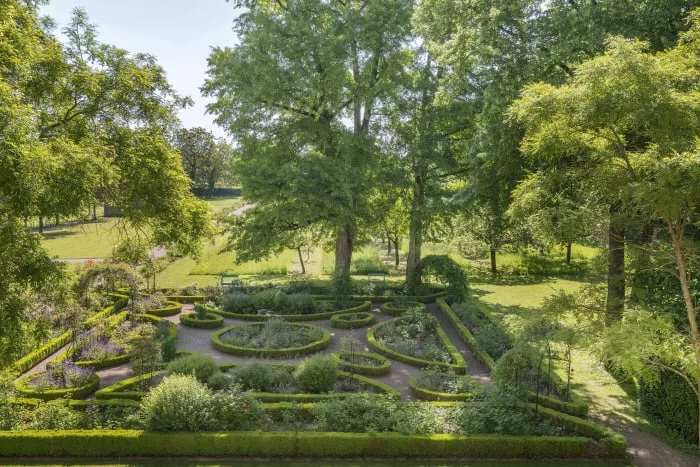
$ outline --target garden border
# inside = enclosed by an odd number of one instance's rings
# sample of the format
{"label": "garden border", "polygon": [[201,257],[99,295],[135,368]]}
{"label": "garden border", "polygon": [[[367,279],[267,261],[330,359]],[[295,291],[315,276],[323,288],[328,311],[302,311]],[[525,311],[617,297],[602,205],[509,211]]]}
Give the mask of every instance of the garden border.
{"label": "garden border", "polygon": [[286,322],[287,325],[321,329],[323,337],[321,339],[300,347],[277,349],[267,349],[244,347],[240,347],[224,343],[219,336],[233,329],[248,326],[260,326],[266,323],[255,323],[229,326],[215,332],[211,335],[211,344],[218,350],[222,352],[234,355],[263,358],[284,358],[310,354],[325,349],[330,345],[331,335],[326,329],[314,325],[290,322]]}
{"label": "garden border", "polygon": [[172,301],[168,301],[168,306],[164,307],[165,308],[146,310],[145,314],[158,317],[167,317],[174,316],[180,313],[184,304],[178,302]]}
{"label": "garden border", "polygon": [[[381,308],[382,312],[396,317],[400,316],[409,310],[391,306],[391,304],[398,300],[392,300],[392,301],[384,303]],[[413,307],[422,307],[421,311],[426,312],[427,308],[426,304],[421,302],[410,300],[404,300],[404,303],[408,303]]]}
{"label": "garden border", "polygon": [[364,301],[359,305],[346,309],[320,313],[308,314],[292,314],[288,315],[278,314],[263,315],[235,313],[227,312],[218,308],[209,307],[199,302],[198,305],[203,307],[209,313],[215,313],[227,318],[237,319],[246,321],[257,322],[263,322],[272,319],[282,319],[289,322],[324,320],[330,318],[335,315],[347,313],[362,312],[370,310],[372,302],[368,301]]}
{"label": "garden border", "polygon": [[40,376],[37,374],[32,374],[19,379],[15,383],[15,390],[24,398],[35,399],[39,399],[43,401],[47,401],[64,398],[80,398],[94,393],[99,387],[100,383],[100,377],[96,374],[92,374],[86,385],[68,388],[47,390],[43,391],[34,390],[28,387],[28,379]]}
{"label": "garden border", "polygon": [[409,385],[411,392],[417,399],[427,401],[471,401],[483,392],[481,384],[475,381],[477,391],[466,393],[447,393],[436,391],[434,391],[418,386],[416,382],[419,375],[414,375],[409,381]]}
{"label": "garden border", "polygon": [[466,362],[455,346],[450,341],[440,324],[437,325],[437,333],[441,341],[448,351],[452,360],[456,363],[448,363],[425,360],[399,353],[384,346],[378,343],[375,336],[375,332],[389,321],[384,321],[367,330],[367,338],[370,348],[383,355],[394,359],[420,368],[437,367],[444,370],[452,368],[457,374],[465,374],[467,369]]}
{"label": "garden border", "polygon": [[224,324],[224,317],[217,313],[211,313],[207,311],[205,314],[205,319],[196,319],[197,312],[186,313],[179,316],[181,324],[188,327],[202,329],[216,329],[220,327]]}
{"label": "garden border", "polygon": [[354,355],[359,355],[376,360],[382,359],[382,365],[376,366],[365,365],[352,363],[342,359],[339,355],[349,353],[341,351],[342,352],[332,352],[331,355],[336,361],[339,367],[344,371],[353,371],[359,374],[370,376],[381,376],[390,373],[391,369],[391,361],[387,358],[385,356],[366,352],[359,352]]}
{"label": "garden border", "polygon": [[[376,316],[370,311],[361,311],[359,312],[355,312],[341,313],[333,315],[330,320],[330,326],[339,329],[356,329],[364,327],[374,323],[376,320]],[[352,315],[354,314],[362,314],[367,315],[363,318],[349,320],[340,318],[346,315]]]}
{"label": "garden border", "polygon": [[[495,361],[483,348],[459,317],[444,299],[439,299],[437,302],[438,307],[443,311],[453,325],[464,342],[472,351],[477,359],[481,361],[492,371],[495,365]],[[581,399],[572,392],[571,397],[572,400],[568,402],[542,395],[538,396],[531,391],[528,395],[528,400],[532,402],[539,399],[539,405],[546,407],[577,417],[586,417],[589,408],[587,403]],[[490,316],[484,313],[488,320],[493,320]]]}

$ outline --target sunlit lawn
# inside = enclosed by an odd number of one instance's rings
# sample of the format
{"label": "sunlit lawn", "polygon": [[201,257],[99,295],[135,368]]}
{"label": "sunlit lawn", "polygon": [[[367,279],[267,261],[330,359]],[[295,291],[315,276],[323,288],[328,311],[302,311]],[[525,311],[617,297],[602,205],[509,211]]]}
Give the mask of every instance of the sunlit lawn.
{"label": "sunlit lawn", "polygon": [[209,205],[213,212],[219,212],[226,209],[235,209],[240,207],[245,204],[245,200],[241,197],[216,197],[212,198],[207,198],[203,200]]}
{"label": "sunlit lawn", "polygon": [[101,218],[97,221],[85,223],[49,230],[44,232],[42,243],[51,255],[61,258],[104,258],[111,255],[112,250],[127,233],[134,234],[126,226],[123,220],[112,218]]}

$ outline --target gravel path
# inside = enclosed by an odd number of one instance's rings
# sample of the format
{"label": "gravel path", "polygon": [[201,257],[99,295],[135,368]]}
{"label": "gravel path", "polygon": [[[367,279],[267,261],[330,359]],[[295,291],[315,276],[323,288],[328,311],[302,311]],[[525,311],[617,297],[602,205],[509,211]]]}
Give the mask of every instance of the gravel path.
{"label": "gravel path", "polygon": [[[700,467],[700,457],[684,453],[667,445],[662,441],[650,434],[641,430],[633,424],[612,414],[595,414],[592,419],[612,428],[626,436],[628,443],[627,453],[630,461],[637,467]],[[179,326],[178,349],[187,350],[209,355],[219,363],[232,362],[246,362],[248,358],[223,353],[213,348],[210,342],[211,331]],[[468,373],[486,386],[491,383],[488,369],[483,363],[475,359],[470,349],[465,345],[448,319],[439,309],[436,304],[428,304],[428,311],[436,316],[448,337],[463,356],[467,364]],[[373,378],[393,387],[401,393],[403,400],[416,400],[410,392],[409,380],[421,370],[417,368],[401,362],[392,360],[392,369],[389,375]],[[365,347],[365,351],[370,351],[366,337],[367,327],[354,330],[342,330],[329,327],[329,319],[305,322],[328,330],[332,337],[330,346],[321,353],[328,353],[341,350],[341,337],[350,337],[359,340]],[[100,389],[132,376],[130,365],[126,364],[96,372],[101,378]],[[26,373],[33,374],[44,370],[47,362],[51,361],[67,348],[63,347]],[[381,312],[378,306],[374,305],[371,310],[376,314],[377,323],[393,318]],[[273,359],[269,361],[288,363],[297,363],[307,357],[299,358]],[[250,324],[251,322],[226,318],[225,325]],[[193,311],[193,305],[183,305],[182,314]],[[164,318],[179,325],[179,315]]]}
{"label": "gravel path", "polygon": [[[238,363],[248,361],[249,357],[236,356],[217,351],[210,343],[211,330],[203,330],[181,326],[178,338],[178,349],[187,350],[209,355],[219,363],[233,362]],[[392,371],[387,375],[373,378],[390,385],[400,392],[403,399],[414,400],[409,387],[409,380],[419,372],[419,368],[398,361],[392,360]],[[371,351],[366,340],[367,327],[353,330],[338,329],[330,327],[328,319],[305,322],[328,330],[331,334],[331,344],[322,353],[328,353],[342,350],[341,343],[341,338],[348,337],[356,339],[362,343],[365,351]],[[488,373],[484,371],[483,365],[475,360],[471,352],[458,337],[450,325],[442,324],[451,340],[468,362],[468,370],[476,369],[475,377],[483,381],[488,379]],[[376,316],[376,321],[381,322],[393,318],[381,312],[376,304],[372,309]],[[268,361],[288,363],[300,363],[305,357],[298,358],[270,359]],[[225,318],[225,326],[252,323],[247,321]],[[429,311],[437,316],[439,320],[445,319],[434,304],[428,306]],[[182,312],[187,313],[193,309],[193,305],[185,305]],[[166,318],[175,323],[179,322],[179,316]],[[471,362],[475,362],[472,367]]]}

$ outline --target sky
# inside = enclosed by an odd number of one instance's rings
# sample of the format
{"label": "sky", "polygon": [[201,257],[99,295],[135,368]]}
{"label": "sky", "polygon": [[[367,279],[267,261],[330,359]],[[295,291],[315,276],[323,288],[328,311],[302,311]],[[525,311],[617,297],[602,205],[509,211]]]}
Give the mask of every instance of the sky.
{"label": "sky", "polygon": [[185,128],[200,126],[206,128],[218,136],[225,137],[225,131],[213,123],[213,116],[205,114],[208,100],[201,96],[199,89],[206,79],[207,58],[213,46],[232,46],[236,44],[236,37],[232,29],[238,11],[224,0],[52,0],[50,4],[41,8],[41,16],[51,16],[57,23],[57,33],[66,26],[74,8],[81,7],[86,10],[91,22],[97,26],[99,41],[125,49],[133,53],[139,52],[153,54],[165,70],[169,81],[180,94],[190,96],[195,102],[194,106],[180,112],[180,117]]}

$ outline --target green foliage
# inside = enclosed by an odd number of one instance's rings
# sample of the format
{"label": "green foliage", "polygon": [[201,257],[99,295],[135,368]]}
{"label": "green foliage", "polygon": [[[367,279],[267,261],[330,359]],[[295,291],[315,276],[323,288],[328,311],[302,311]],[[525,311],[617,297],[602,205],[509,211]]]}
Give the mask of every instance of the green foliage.
{"label": "green foliage", "polygon": [[547,421],[538,419],[533,410],[520,408],[504,405],[484,404],[476,403],[472,404],[468,403],[462,407],[458,423],[464,433],[473,434],[525,435],[548,436],[560,435],[563,431]]}
{"label": "green foliage", "polygon": [[213,395],[212,403],[213,409],[213,416],[216,421],[215,429],[223,431],[233,431],[265,428],[263,427],[265,413],[254,398],[248,393],[242,392],[237,389],[228,389],[230,390],[220,391]]}
{"label": "green foliage", "polygon": [[371,324],[375,322],[375,315],[370,312],[355,312],[353,313],[346,313],[336,314],[331,317],[330,322],[331,327],[343,329],[354,329],[363,327]]}
{"label": "green foliage", "polygon": [[302,390],[309,393],[327,393],[334,389],[338,376],[338,365],[335,359],[331,356],[317,356],[305,360],[298,366],[295,372],[295,377]]}
{"label": "green foliage", "polygon": [[220,371],[218,365],[211,357],[199,354],[193,354],[175,359],[168,364],[166,370],[168,375],[193,375],[199,382],[206,383],[210,377]]}
{"label": "green foliage", "polygon": [[342,432],[354,432],[358,433],[369,432],[388,432],[393,431],[396,423],[396,413],[400,407],[400,403],[390,398],[385,397],[356,395],[352,397],[316,404],[312,410],[316,423],[321,431]]}
{"label": "green foliage", "polygon": [[222,307],[226,312],[244,314],[252,314],[256,312],[258,308],[250,295],[241,293],[233,293],[224,295],[223,300]]}
{"label": "green foliage", "polygon": [[430,391],[452,394],[467,393],[472,393],[476,391],[478,387],[478,383],[472,378],[466,375],[457,375],[452,371],[445,372],[438,369],[430,369],[430,368],[420,372],[415,378],[415,383],[417,387],[426,389]]}
{"label": "green foliage", "polygon": [[212,404],[212,395],[209,389],[192,375],[184,375],[180,374],[166,377],[163,382],[153,389],[142,399],[140,407],[140,416],[146,429],[156,431],[198,431],[210,429],[214,422],[214,408]]}
{"label": "green foliage", "polygon": [[239,385],[245,390],[250,390],[258,392],[264,392],[273,384],[275,377],[274,370],[270,364],[262,361],[250,360],[239,365],[229,371],[229,373],[234,382]]}
{"label": "green foliage", "polygon": [[409,274],[407,285],[409,293],[413,295],[421,295],[422,289],[422,276],[429,274],[435,275],[441,280],[448,283],[447,292],[448,298],[454,301],[458,301],[463,298],[467,291],[467,281],[465,273],[461,266],[458,264],[447,255],[430,255],[422,259]]}
{"label": "green foliage", "polygon": [[640,381],[639,392],[639,401],[642,412],[649,417],[657,421],[667,428],[681,435],[683,439],[690,443],[696,443],[698,438],[698,416],[696,408],[697,398],[687,383],[678,375],[669,371],[663,371],[657,381],[652,382]]}
{"label": "green foliage", "polygon": [[230,388],[234,384],[233,380],[231,376],[222,372],[218,372],[213,374],[208,378],[206,383],[209,388],[215,391],[218,390],[222,390]]}
{"label": "green foliage", "polygon": [[272,321],[262,324],[255,324],[239,326],[232,326],[216,332],[212,336],[212,344],[221,351],[238,355],[265,357],[287,357],[312,353],[325,348],[330,344],[330,334],[321,328],[314,326],[302,324],[279,322]]}
{"label": "green foliage", "polygon": [[336,360],[340,369],[354,373],[370,376],[378,376],[388,374],[391,370],[391,362],[383,356],[371,353],[359,352],[352,352],[346,351],[331,353]]}

